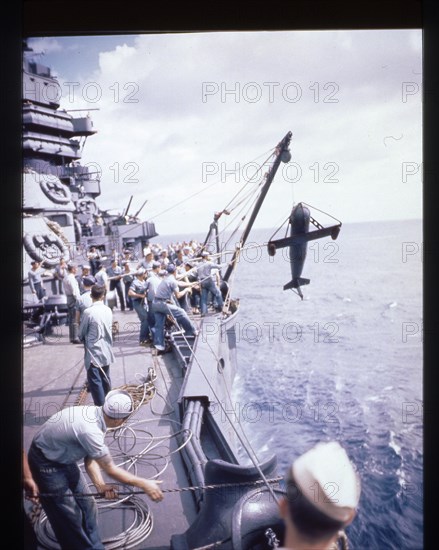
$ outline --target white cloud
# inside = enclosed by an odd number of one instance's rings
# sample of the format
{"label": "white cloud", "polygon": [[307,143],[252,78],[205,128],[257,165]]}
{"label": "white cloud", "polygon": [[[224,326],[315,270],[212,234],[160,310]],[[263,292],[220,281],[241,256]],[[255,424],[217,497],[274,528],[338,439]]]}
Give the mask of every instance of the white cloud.
{"label": "white cloud", "polygon": [[58,40],[54,38],[46,37],[40,38],[33,38],[29,40],[29,46],[38,54],[42,53],[45,54],[62,51],[62,46]]}
{"label": "white cloud", "polygon": [[[241,166],[271,149],[290,129],[293,133],[292,159],[301,169],[302,175],[294,185],[289,177],[277,177],[267,198],[267,207],[261,215],[259,226],[271,226],[284,208],[286,216],[291,207],[285,200],[304,200],[324,210],[329,206],[345,221],[421,217],[420,172],[411,176],[404,187],[401,180],[402,162],[422,162],[421,101],[421,67],[420,30],[398,31],[357,31],[164,34],[139,36],[129,46],[123,36],[115,40],[115,47],[99,51],[98,62],[94,67],[83,64],[80,93],[66,108],[99,108],[92,115],[98,134],[88,140],[84,153],[84,162],[98,162],[102,168],[102,194],[99,200],[103,208],[123,207],[133,193],[136,203],[148,202],[142,213],[147,217],[181,204],[156,219],[159,233],[203,232],[215,211],[223,206],[244,182],[226,174],[237,164]],[[95,83],[101,91],[100,99],[86,102],[83,91],[93,92]],[[218,172],[202,179],[206,164],[218,167]],[[182,204],[184,198],[204,189],[208,189]],[[413,83],[408,86],[403,95],[404,83]]]}

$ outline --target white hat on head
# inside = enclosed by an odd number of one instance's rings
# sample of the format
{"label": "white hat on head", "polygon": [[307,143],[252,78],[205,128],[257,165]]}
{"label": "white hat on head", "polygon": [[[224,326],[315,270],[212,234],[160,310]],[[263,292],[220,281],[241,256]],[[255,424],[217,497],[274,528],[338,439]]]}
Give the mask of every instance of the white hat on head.
{"label": "white hat on head", "polygon": [[303,495],[323,513],[332,519],[342,522],[348,522],[351,518],[358,505],[361,490],[359,477],[354,468],[345,450],[335,441],[325,443],[320,443],[296,459],[292,466],[291,472],[296,483]]}
{"label": "white hat on head", "polygon": [[104,413],[109,417],[115,419],[120,419],[128,417],[133,411],[133,401],[130,394],[126,391],[122,390],[112,390],[106,395],[104,403],[103,408]]}

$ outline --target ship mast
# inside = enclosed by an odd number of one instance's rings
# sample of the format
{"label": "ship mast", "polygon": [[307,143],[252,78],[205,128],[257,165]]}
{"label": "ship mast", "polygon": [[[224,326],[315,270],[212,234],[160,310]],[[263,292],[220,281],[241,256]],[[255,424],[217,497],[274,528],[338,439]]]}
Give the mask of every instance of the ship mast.
{"label": "ship mast", "polygon": [[[215,233],[216,249],[217,253],[221,252],[220,251],[220,247],[218,227],[218,221],[221,216],[224,212],[224,211],[214,213],[214,219],[209,228],[208,233],[201,247],[202,250],[206,248],[206,246],[210,241],[212,233]],[[220,263],[220,258],[219,253],[217,257],[217,262]]]}
{"label": "ship mast", "polygon": [[270,170],[266,176],[266,180],[262,188],[259,196],[256,202],[249,220],[243,232],[239,245],[235,250],[233,257],[223,277],[223,281],[227,282],[235,267],[235,262],[240,251],[247,239],[264,200],[281,162],[288,162],[291,157],[288,149],[292,135],[291,130],[279,143],[276,148],[275,153],[276,157]]}

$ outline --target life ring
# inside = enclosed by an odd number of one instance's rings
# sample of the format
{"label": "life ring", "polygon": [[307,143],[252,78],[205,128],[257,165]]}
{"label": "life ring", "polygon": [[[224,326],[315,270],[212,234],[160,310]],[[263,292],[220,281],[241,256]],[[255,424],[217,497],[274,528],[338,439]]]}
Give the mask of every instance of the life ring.
{"label": "life ring", "polygon": [[49,268],[56,266],[62,257],[67,257],[69,251],[60,238],[53,233],[39,234],[32,235],[26,232],[23,237],[23,244],[26,251],[31,258],[41,263],[44,268]]}
{"label": "life ring", "polygon": [[76,209],[78,213],[87,214],[96,214],[97,210],[97,206],[95,201],[92,199],[88,199],[84,198],[77,201],[76,205]]}
{"label": "life ring", "polygon": [[45,195],[47,197],[53,202],[59,204],[66,204],[70,202],[71,198],[70,192],[68,188],[60,182],[56,180],[55,181],[45,180],[40,180],[40,185],[41,189]]}

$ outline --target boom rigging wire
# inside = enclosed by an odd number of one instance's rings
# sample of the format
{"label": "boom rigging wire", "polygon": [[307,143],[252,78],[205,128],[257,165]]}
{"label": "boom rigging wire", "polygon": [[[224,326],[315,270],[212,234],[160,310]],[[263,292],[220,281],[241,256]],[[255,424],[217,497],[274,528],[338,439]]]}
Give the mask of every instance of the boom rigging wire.
{"label": "boom rigging wire", "polygon": [[[210,381],[199,361],[192,347],[183,332],[182,335],[184,340],[192,355],[193,360],[196,362],[209,387],[226,417],[232,429],[235,433],[249,457],[269,491],[274,500],[278,503],[278,498],[272,489],[261,469],[259,461],[248,439],[248,447],[231,419],[229,414],[225,408]],[[177,321],[170,310],[169,314],[172,318],[175,325],[179,326]],[[209,346],[212,353],[213,349]],[[240,426],[242,431],[245,433],[241,426]],[[217,359],[214,353],[215,360]],[[240,425],[239,419],[238,422]]]}
{"label": "boom rigging wire", "polygon": [[[151,220],[155,219],[165,213],[179,206],[185,202],[198,195],[206,191],[219,183],[223,183],[222,178],[213,182],[209,185],[200,190],[193,193],[172,206],[154,215],[149,218]],[[267,153],[267,151],[254,158],[248,163],[254,162]],[[233,201],[229,201],[229,205],[230,203]],[[271,152],[270,157],[271,157],[272,153]],[[241,189],[238,193],[242,191]],[[235,196],[232,200],[237,196]]]}

